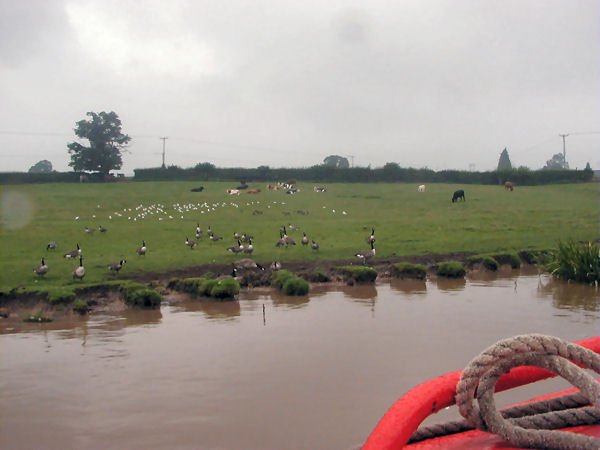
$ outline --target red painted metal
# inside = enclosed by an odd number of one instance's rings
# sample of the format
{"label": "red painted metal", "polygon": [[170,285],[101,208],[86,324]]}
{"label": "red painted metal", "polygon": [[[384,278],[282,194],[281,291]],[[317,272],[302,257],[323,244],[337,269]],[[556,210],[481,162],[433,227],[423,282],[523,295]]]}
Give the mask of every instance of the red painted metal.
{"label": "red painted metal", "polygon": [[[392,405],[379,422],[368,438],[363,448],[364,450],[399,449],[403,448],[413,433],[423,421],[428,416],[442,409],[455,404],[456,385],[460,378],[462,370],[446,374],[417,386],[409,391]],[[463,448],[512,448],[499,437],[475,430],[460,434],[452,437],[453,443],[448,442],[442,445],[440,439],[435,439],[430,442],[431,447],[424,447],[424,443],[413,444],[408,448],[441,448],[451,446],[455,448],[460,440],[459,436],[463,436],[464,444]],[[501,377],[496,385],[495,391],[498,392],[556,376],[556,374],[543,369],[527,366],[513,368],[509,373]],[[592,337],[575,343],[600,353],[600,337]],[[481,441],[475,445],[474,437],[480,440],[482,436],[487,443]],[[492,447],[488,445],[501,445],[501,447]],[[598,434],[598,427],[590,427],[595,429]]]}

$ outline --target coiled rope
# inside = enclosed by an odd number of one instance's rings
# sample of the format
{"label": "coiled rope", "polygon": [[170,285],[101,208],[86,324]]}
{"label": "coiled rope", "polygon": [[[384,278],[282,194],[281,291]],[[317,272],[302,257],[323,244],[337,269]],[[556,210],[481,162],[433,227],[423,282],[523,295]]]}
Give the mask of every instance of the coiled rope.
{"label": "coiled rope", "polygon": [[[599,438],[572,433],[551,430],[580,425],[600,424],[600,411],[599,404],[600,386],[597,380],[583,369],[591,369],[600,374],[600,357],[597,353],[556,337],[537,334],[528,334],[502,340],[485,350],[470,362],[463,372],[456,390],[456,401],[460,413],[467,420],[421,428],[414,433],[409,442],[413,442],[437,436],[451,434],[475,428],[498,434],[515,446],[545,449],[599,449]],[[580,389],[581,393],[506,409],[500,412],[496,409],[493,394],[495,384],[501,376],[512,368],[524,365],[541,367],[558,374]]]}

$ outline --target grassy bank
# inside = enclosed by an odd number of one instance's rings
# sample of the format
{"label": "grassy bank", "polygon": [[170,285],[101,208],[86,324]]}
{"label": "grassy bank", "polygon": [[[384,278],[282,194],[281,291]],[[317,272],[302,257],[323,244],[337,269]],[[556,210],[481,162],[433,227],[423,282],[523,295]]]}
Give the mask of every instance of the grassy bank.
{"label": "grassy bank", "polygon": [[[369,248],[365,240],[375,227],[377,257],[474,252],[516,251],[527,248],[552,248],[560,240],[586,241],[598,239],[598,185],[594,183],[524,187],[517,186],[514,192],[507,192],[499,186],[428,184],[426,192],[418,193],[414,184],[329,184],[325,193],[314,193],[311,185],[300,183],[298,194],[288,195],[280,191],[268,191],[264,185],[249,185],[263,191],[256,195],[229,196],[225,191],[236,183],[145,182],[104,184],[48,184],[5,186],[1,187],[0,290],[6,291],[16,286],[52,287],[80,283],[70,275],[78,262],[61,257],[79,243],[83,251],[87,283],[126,278],[135,272],[159,272],[203,264],[231,262],[242,257],[228,252],[226,248],[235,244],[233,232],[253,235],[254,253],[249,256],[258,262],[351,259],[355,253]],[[275,247],[283,224],[297,245],[285,248]],[[192,251],[185,243],[186,237],[193,239],[197,222],[204,231],[204,236]],[[44,277],[35,276],[33,269],[43,256],[50,268]],[[320,244],[319,251],[301,245],[302,231]],[[108,264],[123,259],[128,260],[117,276],[107,269]],[[465,188],[466,202],[451,203],[452,191]],[[215,242],[209,240],[206,231],[209,226],[224,240]],[[108,232],[88,234],[84,230],[86,226],[96,228],[103,225]],[[135,254],[144,239],[149,250],[145,256]],[[45,250],[49,240],[58,242],[57,250]],[[205,188],[203,192],[189,192],[201,183]],[[300,227],[295,232],[290,225]]]}

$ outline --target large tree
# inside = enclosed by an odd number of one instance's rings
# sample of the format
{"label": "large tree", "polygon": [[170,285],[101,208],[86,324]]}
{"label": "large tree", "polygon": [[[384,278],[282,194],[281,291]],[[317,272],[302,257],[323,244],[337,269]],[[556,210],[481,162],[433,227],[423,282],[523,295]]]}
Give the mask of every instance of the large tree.
{"label": "large tree", "polygon": [[52,163],[48,160],[43,160],[39,161],[35,164],[31,166],[28,172],[31,173],[51,173],[53,170]]}
{"label": "large tree", "polygon": [[128,135],[121,133],[121,122],[116,113],[112,111],[108,113],[103,111],[97,114],[93,112],[88,112],[89,119],[77,122],[74,131],[77,137],[81,139],[86,139],[90,142],[88,147],[84,146],[77,142],[68,143],[68,151],[71,155],[71,161],[69,165],[76,171],[95,171],[107,175],[110,170],[122,168],[122,153],[131,139]]}
{"label": "large tree", "polygon": [[327,167],[344,168],[349,168],[349,163],[347,158],[336,155],[328,155],[324,160],[324,165],[329,166]]}
{"label": "large tree", "polygon": [[512,169],[512,165],[506,148],[504,148],[504,149],[501,153],[498,164],[497,170],[499,171],[510,170]]}
{"label": "large tree", "polygon": [[569,169],[569,165],[568,164],[565,160],[563,153],[558,153],[553,155],[553,157],[549,160],[547,160],[546,165],[542,168],[547,170],[549,169],[553,170],[564,169]]}

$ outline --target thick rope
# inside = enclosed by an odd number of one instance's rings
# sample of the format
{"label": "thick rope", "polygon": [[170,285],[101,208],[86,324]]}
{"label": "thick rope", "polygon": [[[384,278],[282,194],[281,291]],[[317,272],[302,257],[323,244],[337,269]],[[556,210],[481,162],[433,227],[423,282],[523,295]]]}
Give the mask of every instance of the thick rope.
{"label": "thick rope", "polygon": [[[595,352],[552,336],[532,334],[519,336],[501,341],[485,350],[466,367],[457,386],[456,401],[460,412],[469,424],[481,430],[488,430],[498,434],[515,446],[534,448],[563,449],[598,449],[598,438],[566,432],[528,429],[532,426],[538,426],[542,423],[555,421],[555,413],[547,413],[521,425],[505,420],[495,407],[493,399],[494,386],[501,375],[507,372],[513,367],[524,365],[541,367],[557,373],[579,388],[590,404],[595,406],[588,411],[579,411],[571,409],[567,415],[592,417],[600,415],[599,402],[600,387],[597,380],[571,362],[600,373],[600,357]],[[557,420],[545,428],[558,428],[564,419],[560,414]],[[473,402],[476,394],[479,407]]]}
{"label": "thick rope", "polygon": [[[500,411],[503,418],[510,419],[512,423],[527,428],[563,428],[581,425],[591,425],[600,422],[600,413],[594,408],[580,408],[589,405],[587,398],[578,392],[560,397],[506,408]],[[412,443],[467,431],[475,429],[465,419],[443,423],[424,426],[415,431],[407,443]],[[553,413],[556,419],[551,422],[545,419],[545,413]]]}
{"label": "thick rope", "polygon": [[[584,348],[553,337],[538,335],[524,335],[502,341],[487,349],[470,363],[465,371],[457,389],[457,404],[474,415],[470,419],[420,427],[411,437],[410,443],[474,429],[473,423],[481,423],[481,429],[488,430],[485,419],[481,419],[478,408],[472,401],[475,391],[479,392],[478,399],[486,397],[484,401],[486,413],[490,409],[489,404],[493,404],[493,388],[500,375],[519,365],[536,365],[536,361],[530,362],[528,351],[533,347],[535,351],[541,351],[538,355],[563,353],[571,356],[573,360],[599,372],[599,358],[597,354]],[[598,382],[581,369],[569,363],[563,369],[576,386],[582,386],[587,394],[577,393],[508,408],[501,411],[495,421],[493,427],[504,418],[513,426],[530,429],[542,429],[546,430],[583,425],[591,425],[600,423],[600,410],[598,406]],[[574,434],[569,432],[566,443],[555,445],[554,440],[562,440],[553,437],[549,447],[542,443],[530,444],[541,448],[587,448],[598,448],[598,440],[583,443],[570,439]],[[562,369],[557,369],[556,362],[542,362],[542,366],[559,374]],[[484,374],[487,386],[483,387],[477,378],[479,372]],[[464,386],[470,386],[470,394],[465,391]],[[508,360],[502,361],[502,355],[507,356]],[[595,407],[583,407],[594,403]],[[489,391],[488,398],[483,393]],[[476,380],[467,383],[469,379]],[[526,443],[520,446],[530,445]]]}

